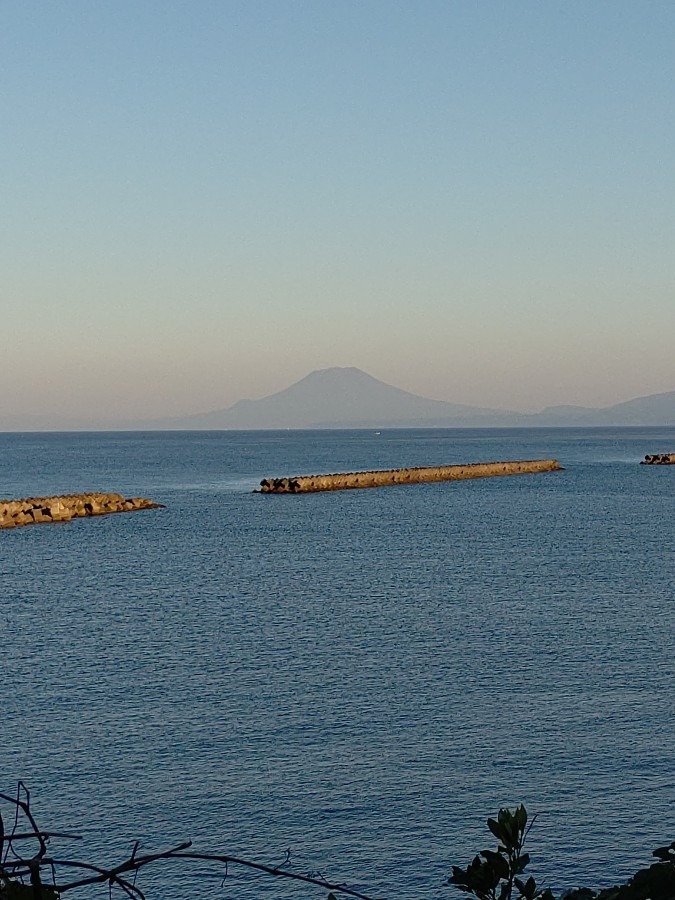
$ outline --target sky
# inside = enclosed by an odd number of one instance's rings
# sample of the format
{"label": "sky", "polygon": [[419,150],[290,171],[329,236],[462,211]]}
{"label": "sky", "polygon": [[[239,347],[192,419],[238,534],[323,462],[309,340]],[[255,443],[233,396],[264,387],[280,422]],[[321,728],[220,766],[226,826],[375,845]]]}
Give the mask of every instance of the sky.
{"label": "sky", "polygon": [[531,411],[562,403],[600,406],[675,388],[675,6],[670,0],[188,0],[0,0],[0,414],[143,417],[207,411],[279,391],[316,368],[353,365],[406,390],[450,402]]}

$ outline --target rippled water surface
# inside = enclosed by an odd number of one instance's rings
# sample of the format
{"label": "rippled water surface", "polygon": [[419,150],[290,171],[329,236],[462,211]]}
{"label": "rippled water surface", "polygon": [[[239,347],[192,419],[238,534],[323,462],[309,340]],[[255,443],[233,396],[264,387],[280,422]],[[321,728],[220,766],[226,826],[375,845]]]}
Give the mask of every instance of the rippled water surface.
{"label": "rippled water surface", "polygon": [[[648,862],[651,849],[675,838],[674,608],[675,468],[638,466],[645,453],[675,450],[675,430],[606,430],[0,435],[0,494],[6,498],[103,489],[145,495],[166,504],[165,509],[0,532],[0,628],[3,685],[0,790],[11,791],[18,777],[28,782],[42,825],[80,832],[82,844],[58,843],[61,854],[113,862],[140,837],[148,851],[190,836],[201,849],[223,850],[278,865],[287,856],[297,872],[315,871],[388,899],[461,897],[443,883],[451,868],[491,842],[483,822],[502,805],[523,801],[539,817],[529,840],[537,875],[555,887],[607,883]],[[299,496],[266,496],[251,492],[263,476],[551,456],[561,460],[563,473]],[[142,879],[150,899],[324,896],[274,880],[189,866],[157,869]]]}

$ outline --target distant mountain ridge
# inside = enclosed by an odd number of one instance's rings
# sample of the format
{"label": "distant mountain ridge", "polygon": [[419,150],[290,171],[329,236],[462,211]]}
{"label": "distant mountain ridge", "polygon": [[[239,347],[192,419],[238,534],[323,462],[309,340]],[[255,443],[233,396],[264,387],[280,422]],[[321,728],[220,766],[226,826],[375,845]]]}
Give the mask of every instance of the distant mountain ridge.
{"label": "distant mountain ridge", "polygon": [[176,428],[245,430],[268,429],[436,427],[519,427],[633,425],[675,425],[675,391],[631,400],[603,409],[569,406],[550,407],[539,413],[530,414],[451,403],[422,397],[388,384],[354,367],[334,367],[315,371],[283,390],[258,400],[242,400],[227,409],[156,423],[156,427]]}
{"label": "distant mountain ridge", "polygon": [[186,416],[139,421],[77,421],[57,416],[0,416],[0,431],[163,430],[259,430],[344,428],[483,427],[588,427],[611,426],[675,426],[675,391],[640,397],[600,409],[575,406],[553,406],[533,414],[485,408],[436,400],[419,396],[386,383],[355,367],[334,367],[311,372],[299,381],[280,391],[258,400],[240,400],[229,408]]}
{"label": "distant mountain ridge", "polygon": [[671,391],[632,399],[604,408],[592,408],[572,406],[550,407],[533,416],[543,424],[580,426],[588,425],[597,427],[604,426],[646,426],[675,425],[675,391]]}
{"label": "distant mountain ridge", "polygon": [[259,400],[242,400],[227,409],[174,421],[182,427],[211,428],[247,429],[400,427],[422,425],[435,426],[449,420],[465,422],[473,426],[484,424],[487,418],[506,421],[511,414],[500,411],[438,401],[416,395],[383,382],[357,368],[349,367],[335,367],[312,372],[286,389]]}

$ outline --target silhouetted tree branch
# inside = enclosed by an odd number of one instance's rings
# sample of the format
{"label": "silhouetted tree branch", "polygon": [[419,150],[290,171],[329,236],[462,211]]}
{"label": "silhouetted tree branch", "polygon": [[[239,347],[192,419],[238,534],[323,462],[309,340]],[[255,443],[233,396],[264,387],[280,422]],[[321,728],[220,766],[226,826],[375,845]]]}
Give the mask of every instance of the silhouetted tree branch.
{"label": "silhouetted tree branch", "polygon": [[[103,866],[84,860],[51,855],[47,848],[51,838],[78,839],[77,835],[66,832],[52,832],[40,829],[30,807],[30,793],[21,781],[14,796],[0,793],[0,900],[58,900],[65,894],[93,885],[106,885],[110,896],[114,887],[133,900],[146,900],[145,894],[135,881],[141,869],[160,862],[184,860],[212,863],[224,868],[224,878],[232,867],[237,867],[284,879],[288,879],[329,891],[328,900],[337,900],[336,894],[363,900],[375,899],[343,883],[333,882],[316,873],[300,874],[285,867],[291,861],[288,853],[284,866],[270,866],[228,854],[201,852],[192,848],[192,841],[187,841],[157,852],[139,854],[139,842],[135,843],[130,855],[114,866]],[[496,819],[487,819],[488,828],[498,842],[496,850],[483,850],[464,868],[453,865],[452,874],[446,883],[481,900],[556,900],[551,890],[539,888],[532,877],[525,878],[524,872],[529,862],[529,856],[522,848],[534,820],[529,821],[525,807],[521,805],[515,810],[501,809]],[[558,900],[675,900],[675,842],[654,851],[657,862],[639,872],[624,885],[599,891],[583,888],[563,893]],[[6,830],[2,803],[10,809],[11,829]],[[22,852],[27,845],[31,852]]]}
{"label": "silhouetted tree branch", "polygon": [[[0,801],[4,801],[12,810],[13,824],[10,833],[6,832],[2,813],[0,809],[0,900],[50,900],[84,887],[99,884],[118,888],[127,896],[136,900],[146,900],[145,895],[136,882],[136,875],[142,869],[157,862],[173,860],[195,860],[225,866],[225,876],[233,866],[299,882],[330,891],[334,900],[336,893],[359,900],[375,899],[342,883],[333,882],[316,875],[298,873],[282,867],[270,866],[228,854],[200,852],[192,849],[192,841],[187,841],[158,852],[138,854],[139,845],[137,841],[130,855],[116,865],[107,867],[78,859],[49,855],[48,842],[51,837],[78,839],[76,835],[64,832],[49,832],[39,828],[30,807],[30,793],[23,782],[19,782],[16,797],[0,793]],[[33,841],[33,854],[20,853],[14,847],[24,841]],[[30,830],[18,831],[23,819],[28,823]],[[72,878],[76,871],[82,872],[81,877]]]}

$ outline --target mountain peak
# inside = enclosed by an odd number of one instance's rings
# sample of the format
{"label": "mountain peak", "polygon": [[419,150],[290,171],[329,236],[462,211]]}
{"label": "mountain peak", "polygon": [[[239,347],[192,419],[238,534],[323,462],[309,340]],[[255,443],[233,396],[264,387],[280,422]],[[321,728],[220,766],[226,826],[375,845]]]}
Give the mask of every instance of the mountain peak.
{"label": "mountain peak", "polygon": [[312,371],[286,388],[258,400],[240,400],[229,408],[160,423],[156,427],[248,430],[267,429],[451,427],[583,426],[618,424],[662,424],[675,421],[675,392],[644,398],[615,407],[598,410],[570,406],[552,407],[541,413],[526,414],[471,406],[425,398],[389,384],[354,366],[333,366]]}
{"label": "mountain peak", "polygon": [[408,427],[420,425],[482,424],[487,416],[496,416],[501,421],[505,413],[425,398],[388,384],[356,367],[340,367],[336,366],[312,371],[301,379],[283,390],[259,400],[240,401],[229,409],[193,418],[194,427],[237,428],[241,429],[310,428],[336,427],[341,428],[386,427]]}
{"label": "mountain peak", "polygon": [[377,381],[377,379],[357,367],[342,367],[337,366],[314,370],[304,377],[301,381],[314,380],[338,380],[364,378]]}

